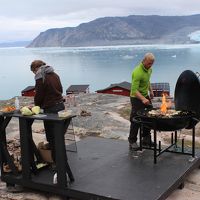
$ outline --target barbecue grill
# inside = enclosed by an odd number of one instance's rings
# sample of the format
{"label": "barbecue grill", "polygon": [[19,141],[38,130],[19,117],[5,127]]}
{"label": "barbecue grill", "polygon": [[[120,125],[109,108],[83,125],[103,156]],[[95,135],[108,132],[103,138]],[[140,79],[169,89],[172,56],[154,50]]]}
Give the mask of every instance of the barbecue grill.
{"label": "barbecue grill", "polygon": [[191,126],[191,124],[194,124],[193,120],[194,121],[196,122],[195,113],[193,112],[186,112],[184,111],[179,113],[179,114],[171,116],[163,116],[157,115],[159,116],[153,116],[149,114],[149,110],[150,111],[152,110],[147,109],[143,111],[138,111],[137,116],[138,114],[138,116],[137,120],[141,120],[140,122],[146,127],[151,129],[155,129],[159,131],[173,131],[178,130]]}
{"label": "barbecue grill", "polygon": [[[196,74],[189,70],[185,70],[187,71],[182,72],[178,79],[176,84],[174,97],[175,109],[180,111],[179,113],[171,116],[167,116],[153,115],[149,114],[149,109],[138,111],[137,116],[134,120],[141,125],[140,132],[140,146],[142,149],[141,137],[144,126],[153,130],[154,130],[154,148],[153,146],[154,154],[154,163],[156,163],[156,159],[159,155],[165,151],[178,153],[179,152],[169,149],[172,147],[177,147],[177,131],[184,128],[188,129],[192,129],[192,153],[186,153],[184,147],[184,140],[182,140],[182,148],[181,153],[186,154],[192,155],[194,158],[195,152],[195,125],[199,122],[200,116],[200,82]],[[159,140],[159,145],[157,150],[157,131],[174,131],[171,136],[171,145],[163,150],[161,148],[161,143]]]}

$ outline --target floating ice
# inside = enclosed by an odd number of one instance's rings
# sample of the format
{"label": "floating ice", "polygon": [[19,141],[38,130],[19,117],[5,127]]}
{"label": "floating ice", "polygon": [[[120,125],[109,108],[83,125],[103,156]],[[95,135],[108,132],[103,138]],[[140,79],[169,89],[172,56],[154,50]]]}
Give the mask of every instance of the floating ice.
{"label": "floating ice", "polygon": [[191,39],[189,40],[200,41],[200,30],[198,31],[192,32],[192,33],[188,35],[188,37]]}

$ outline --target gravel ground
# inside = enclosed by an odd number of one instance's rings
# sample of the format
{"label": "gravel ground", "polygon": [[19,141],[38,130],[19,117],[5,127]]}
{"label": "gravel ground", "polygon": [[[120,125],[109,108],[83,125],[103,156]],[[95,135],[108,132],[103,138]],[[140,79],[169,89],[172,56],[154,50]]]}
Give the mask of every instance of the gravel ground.
{"label": "gravel ground", "polygon": [[[108,138],[113,138],[118,139],[127,140],[130,125],[129,121],[121,117],[118,113],[119,109],[129,104],[129,98],[123,96],[100,94],[82,94],[72,98],[66,98],[66,102],[65,104],[66,110],[72,110],[73,114],[77,115],[73,120],[73,124],[75,131],[77,141],[78,140],[89,135],[91,135]],[[200,172],[198,168],[186,179],[185,186],[182,190],[177,190],[173,192],[166,200],[199,200],[200,192]],[[8,192],[6,187],[4,183],[0,182],[0,199],[4,200],[20,200],[24,199],[33,200],[39,199],[44,200],[52,200],[61,199],[60,197],[52,195],[45,193],[40,193],[36,191],[32,191],[28,190],[15,194],[11,192]],[[41,141],[45,141],[45,136],[42,122],[37,121],[33,126],[33,136],[36,144]],[[8,138],[12,139],[18,137],[19,137],[18,123],[17,119],[13,118],[9,124],[7,128],[7,132]],[[21,106],[33,104],[33,99],[29,97],[19,97],[20,105]],[[0,108],[5,105],[13,105],[14,99],[6,101],[0,101]],[[165,132],[159,134],[161,141],[166,142],[166,138],[169,134]],[[179,137],[187,137],[190,139],[186,130],[183,130],[179,135]],[[200,122],[196,127],[197,135],[200,135]],[[195,140],[199,140],[198,136]],[[128,147],[128,141],[127,143],[127,149]]]}

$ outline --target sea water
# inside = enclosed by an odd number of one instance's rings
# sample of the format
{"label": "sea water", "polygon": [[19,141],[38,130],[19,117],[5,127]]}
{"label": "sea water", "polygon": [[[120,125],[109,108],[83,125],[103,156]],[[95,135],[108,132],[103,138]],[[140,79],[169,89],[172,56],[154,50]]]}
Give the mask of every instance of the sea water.
{"label": "sea water", "polygon": [[21,95],[21,91],[27,87],[35,84],[34,75],[30,70],[30,65],[33,60],[40,59],[52,66],[59,75],[65,92],[68,87],[73,84],[89,84],[90,92],[95,92],[96,90],[103,89],[114,83],[119,83],[123,81],[131,82],[131,74],[134,67],[136,65],[141,61],[145,53],[152,52],[156,58],[153,68],[151,82],[170,82],[170,93],[173,97],[176,82],[180,74],[185,70],[191,70],[194,72],[200,72],[200,47],[199,43],[194,45],[135,45],[99,47],[53,48],[0,48],[0,64],[1,62],[0,83],[1,87],[0,92],[0,101]]}

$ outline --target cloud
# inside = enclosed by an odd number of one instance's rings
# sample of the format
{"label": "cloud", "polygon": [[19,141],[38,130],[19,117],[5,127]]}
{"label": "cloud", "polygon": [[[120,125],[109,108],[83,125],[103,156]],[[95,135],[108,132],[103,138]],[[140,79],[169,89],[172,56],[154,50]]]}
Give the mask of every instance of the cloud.
{"label": "cloud", "polygon": [[[10,0],[0,0],[1,5],[0,10],[0,15],[7,17],[27,18],[32,19],[37,19],[41,17],[52,17],[61,15],[68,15],[72,13],[78,13],[83,11],[92,10],[97,10],[101,12],[109,11],[110,9],[117,10],[123,13],[126,11],[130,14],[130,12],[140,14],[162,14],[164,10],[166,14],[168,13],[176,15],[193,14],[196,12],[199,12],[198,9],[200,6],[200,2],[196,0],[164,0],[160,1],[154,0],[141,0],[139,1],[129,0],[117,1],[113,2],[113,0],[68,0],[28,0],[30,1],[24,0],[20,0],[16,1]],[[107,15],[114,14],[112,13],[106,12]]]}
{"label": "cloud", "polygon": [[200,1],[194,0],[164,0],[160,1],[154,0],[142,0],[138,1],[130,0],[116,1],[110,0],[59,0],[20,0],[16,1],[10,0],[0,0],[0,27],[2,27],[0,33],[0,41],[20,39],[32,39],[38,35],[41,32],[51,28],[70,27],[79,25],[81,23],[90,21],[100,17],[111,16],[145,15],[184,15],[199,14]]}

